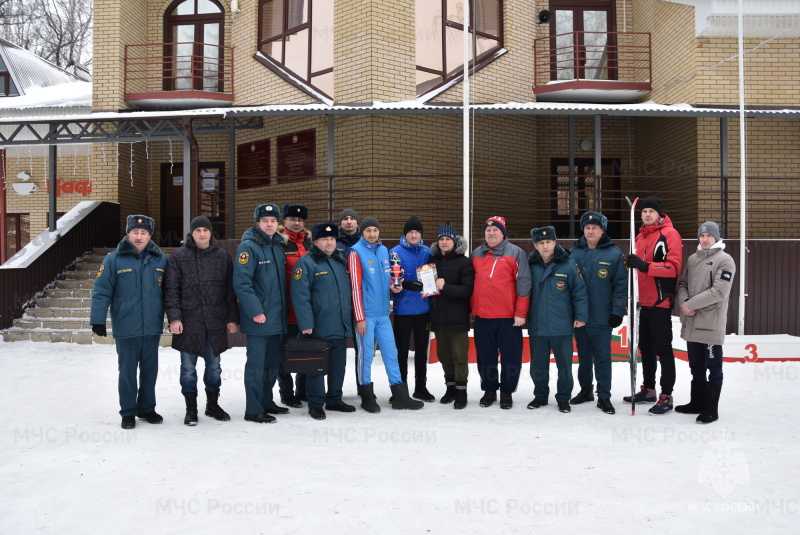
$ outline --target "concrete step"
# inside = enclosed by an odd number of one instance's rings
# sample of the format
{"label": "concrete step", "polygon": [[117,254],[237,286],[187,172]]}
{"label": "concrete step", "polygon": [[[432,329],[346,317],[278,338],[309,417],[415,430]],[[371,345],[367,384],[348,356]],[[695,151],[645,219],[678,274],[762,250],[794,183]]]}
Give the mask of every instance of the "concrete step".
{"label": "concrete step", "polygon": [[14,328],[36,330],[44,329],[51,330],[91,330],[91,325],[87,318],[32,318],[22,317],[24,318],[14,320],[13,323]]}
{"label": "concrete step", "polygon": [[95,264],[99,266],[105,258],[106,254],[95,254],[93,253],[86,256],[81,263],[82,265],[89,264]]}
{"label": "concrete step", "polygon": [[69,280],[65,279],[63,280],[58,280],[55,284],[55,289],[93,289],[94,283],[94,279],[79,279]]}
{"label": "concrete step", "polygon": [[91,309],[91,298],[52,298],[44,297],[36,300],[36,308],[58,308],[75,309],[84,308]]}
{"label": "concrete step", "polygon": [[[20,329],[12,328],[3,331],[3,339],[7,342],[23,341],[44,342],[59,342],[83,344],[113,344],[114,340],[110,333],[105,337],[100,337],[96,335],[90,330],[58,330],[36,329]],[[160,346],[165,347],[170,347],[172,335],[166,333],[161,335]]]}
{"label": "concrete step", "polygon": [[88,279],[95,280],[97,273],[97,269],[92,271],[67,271],[65,274],[64,280],[84,280]]}
{"label": "concrete step", "polygon": [[69,308],[47,307],[33,307],[26,310],[23,317],[48,318],[88,318],[90,315],[90,308]]}
{"label": "concrete step", "polygon": [[44,298],[53,298],[57,299],[68,298],[79,298],[83,299],[88,298],[90,299],[92,295],[92,288],[55,288],[46,290],[45,293]]}

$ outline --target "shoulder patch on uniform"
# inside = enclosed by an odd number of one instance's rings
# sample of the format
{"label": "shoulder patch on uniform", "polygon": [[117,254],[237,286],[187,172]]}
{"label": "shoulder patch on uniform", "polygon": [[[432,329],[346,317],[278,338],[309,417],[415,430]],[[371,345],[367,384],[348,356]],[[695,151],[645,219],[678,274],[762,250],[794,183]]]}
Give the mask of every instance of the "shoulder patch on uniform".
{"label": "shoulder patch on uniform", "polygon": [[249,259],[249,253],[244,251],[239,255],[238,260],[239,264],[244,265],[248,263]]}
{"label": "shoulder patch on uniform", "polygon": [[566,288],[566,284],[565,281],[559,280],[557,281],[556,282],[556,288],[558,291],[562,291]]}
{"label": "shoulder patch on uniform", "polygon": [[96,276],[96,278],[99,278],[103,273],[105,269],[105,265],[103,264],[101,264],[101,265]]}
{"label": "shoulder patch on uniform", "polygon": [[728,271],[722,271],[721,275],[721,279],[722,279],[726,281],[731,281],[732,279],[732,272]]}
{"label": "shoulder patch on uniform", "polygon": [[607,278],[609,273],[607,269],[605,268],[600,268],[597,273],[599,278]]}
{"label": "shoulder patch on uniform", "polygon": [[293,280],[298,280],[302,278],[303,271],[301,267],[297,267],[294,272],[293,278],[295,279]]}

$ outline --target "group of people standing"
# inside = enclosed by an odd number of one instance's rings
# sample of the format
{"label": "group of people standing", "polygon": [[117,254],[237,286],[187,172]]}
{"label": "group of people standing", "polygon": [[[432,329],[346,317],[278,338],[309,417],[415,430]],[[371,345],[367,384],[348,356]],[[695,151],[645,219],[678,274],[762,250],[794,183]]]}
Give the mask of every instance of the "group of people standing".
{"label": "group of people standing", "polygon": [[[699,232],[700,247],[681,272],[681,239],[655,197],[642,202],[642,228],[636,240],[636,254],[625,257],[606,234],[608,219],[600,212],[588,211],[579,219],[583,235],[568,252],[558,244],[554,226],[531,229],[534,251],[529,255],[508,240],[505,219],[495,215],[483,224],[484,243],[467,256],[468,244],[449,222],[441,225],[430,247],[423,242],[423,224],[416,216],[406,220],[399,245],[389,250],[381,242],[379,221],[347,209],[340,213],[339,224],[324,222],[305,230],[308,211],[304,205],[261,204],[254,209],[254,225],[245,231],[233,259],[214,239],[210,220],[202,215],[193,219],[183,245],[167,258],[151,240],[156,222],[141,214],[127,217],[126,235],[102,263],[95,282],[90,323],[97,336],[105,336],[109,307],[118,357],[121,427],[133,429],[136,416],[156,425],[164,420],[155,410],[155,385],[158,369],[158,348],[166,311],[173,348],[181,353],[180,385],[186,404],[185,425],[198,425],[196,359],[204,358],[205,415],[223,422],[231,418],[219,405],[221,378],[220,355],[228,348],[227,335],[240,331],[246,336],[245,421],[268,423],[306,402],[312,419],[326,419],[325,411],[353,412],[357,409],[342,400],[348,338],[354,337],[357,389],[364,411],[380,412],[370,369],[378,346],[389,379],[391,408],[416,410],[437,399],[426,387],[430,331],[434,332],[446,390],[440,401],[462,410],[467,404],[469,333],[472,320],[483,408],[498,402],[502,409],[511,409],[522,367],[523,325],[528,325],[534,398],[526,407],[536,410],[549,404],[549,354],[554,354],[558,372],[555,399],[559,412],[594,399],[593,376],[597,381],[597,407],[609,414],[616,412],[611,402],[611,334],[626,314],[628,299],[628,268],[637,270],[640,290],[640,345],[645,379],[635,403],[653,403],[652,414],[663,414],[672,409],[675,368],[672,346],[671,310],[677,297],[692,371],[691,401],[675,411],[696,414],[700,423],[715,421],[722,380],[721,353],[728,296],[735,269],[713,222],[703,223]],[[329,351],[328,375],[285,374],[282,363],[286,339],[305,335],[326,341]],[[578,348],[580,392],[572,398],[573,337]],[[414,344],[414,390],[409,393],[408,360],[411,339]],[[417,273],[433,266],[437,275],[424,286]],[[655,395],[656,362],[661,361],[661,395]],[[272,394],[277,381],[282,407]]]}

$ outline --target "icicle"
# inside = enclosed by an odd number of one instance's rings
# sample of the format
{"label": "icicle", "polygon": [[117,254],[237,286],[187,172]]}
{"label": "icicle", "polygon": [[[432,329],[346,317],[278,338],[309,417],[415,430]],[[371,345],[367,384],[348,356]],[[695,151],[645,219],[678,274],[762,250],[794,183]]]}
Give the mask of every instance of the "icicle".
{"label": "icicle", "polygon": [[118,177],[119,173],[119,143],[117,143],[116,146],[116,174]]}
{"label": "icicle", "polygon": [[78,155],[77,144],[73,144],[73,177],[75,177],[77,173],[77,157]]}
{"label": "icicle", "polygon": [[32,176],[34,176],[33,162],[32,153],[32,146],[30,145],[29,144],[28,148],[29,168],[31,177]]}
{"label": "icicle", "polygon": [[91,164],[92,158],[92,147],[90,144],[87,148],[87,170],[88,180],[90,184],[91,188],[92,180]]}
{"label": "icicle", "polygon": [[7,185],[6,172],[6,164],[5,151],[0,151],[0,158],[2,158],[2,164],[3,186],[3,190],[5,190]]}
{"label": "icicle", "polygon": [[173,169],[173,158],[172,145],[171,138],[168,137],[169,145],[169,149],[170,169],[170,175],[172,175]]}
{"label": "icicle", "polygon": [[134,143],[130,143],[130,156],[129,173],[131,181],[131,186],[133,187],[134,186],[133,175],[133,162],[134,156],[133,147]]}
{"label": "icicle", "polygon": [[106,156],[106,144],[104,141],[101,145],[102,151],[103,160],[104,164],[107,163]]}
{"label": "icicle", "polygon": [[149,140],[145,140],[146,146],[145,144],[146,152],[146,159],[149,160]]}

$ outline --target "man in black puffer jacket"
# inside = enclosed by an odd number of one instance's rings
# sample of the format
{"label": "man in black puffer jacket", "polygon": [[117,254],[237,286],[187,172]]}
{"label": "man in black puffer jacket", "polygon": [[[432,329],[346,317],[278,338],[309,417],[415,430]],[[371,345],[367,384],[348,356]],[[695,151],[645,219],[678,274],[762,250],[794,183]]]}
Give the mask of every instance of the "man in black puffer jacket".
{"label": "man in black puffer jacket", "polygon": [[437,356],[443,367],[447,390],[440,403],[449,403],[455,401],[454,409],[463,409],[467,403],[468,358],[470,319],[470,300],[473,290],[475,275],[471,260],[465,254],[468,249],[468,244],[462,236],[456,236],[454,227],[447,222],[439,228],[437,242],[430,246],[437,273],[436,285],[441,294],[431,297],[430,309],[431,329],[435,332],[437,347]]}
{"label": "man in black puffer jacket", "polygon": [[164,301],[172,339],[172,347],[180,352],[181,358],[180,385],[186,402],[185,425],[194,426],[198,424],[196,363],[199,355],[205,362],[204,381],[207,399],[205,415],[225,422],[231,418],[218,404],[221,381],[220,354],[228,349],[227,333],[238,332],[239,310],[232,283],[233,266],[230,255],[219,247],[212,233],[212,224],[206,216],[198,216],[191,221],[191,233],[187,235],[183,245],[170,255],[164,285]]}

